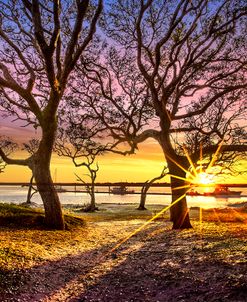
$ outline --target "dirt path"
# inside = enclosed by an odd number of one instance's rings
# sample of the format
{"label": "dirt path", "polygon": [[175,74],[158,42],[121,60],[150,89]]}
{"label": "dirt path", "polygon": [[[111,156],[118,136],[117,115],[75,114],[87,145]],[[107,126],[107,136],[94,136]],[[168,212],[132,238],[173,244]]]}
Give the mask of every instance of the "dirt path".
{"label": "dirt path", "polygon": [[88,231],[83,243],[76,251],[57,260],[48,260],[28,269],[24,269],[17,272],[22,281],[21,286],[2,294],[0,301],[67,301],[71,302],[78,301],[120,302],[163,301],[175,302],[182,301],[222,301],[242,302],[247,301],[247,229],[246,224],[236,223],[205,223],[201,226],[198,222],[194,221],[194,229],[187,231],[172,231],[169,222],[160,221],[152,223],[144,230],[137,234],[121,245],[115,251],[110,252],[112,248],[130,233],[141,225],[144,221],[138,220],[127,221],[92,222],[88,227]]}

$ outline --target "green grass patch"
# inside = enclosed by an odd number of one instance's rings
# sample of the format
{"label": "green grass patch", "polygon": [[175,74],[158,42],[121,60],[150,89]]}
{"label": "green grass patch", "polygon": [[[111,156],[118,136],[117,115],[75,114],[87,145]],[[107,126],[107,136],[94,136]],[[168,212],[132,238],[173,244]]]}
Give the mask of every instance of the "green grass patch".
{"label": "green grass patch", "polygon": [[11,214],[15,215],[13,214],[26,213],[24,214],[31,213],[42,213],[42,210],[39,210],[26,207],[23,207],[19,205],[14,204],[0,203],[0,213],[1,217],[6,215],[7,216],[11,215]]}
{"label": "green grass patch", "polygon": [[[12,204],[0,203],[0,226],[14,228],[39,228],[43,229],[46,228],[45,221],[44,211],[40,209],[36,209],[24,207],[19,205]],[[67,214],[64,216],[66,227],[66,229],[71,229],[85,225],[85,221],[80,217],[71,214]]]}

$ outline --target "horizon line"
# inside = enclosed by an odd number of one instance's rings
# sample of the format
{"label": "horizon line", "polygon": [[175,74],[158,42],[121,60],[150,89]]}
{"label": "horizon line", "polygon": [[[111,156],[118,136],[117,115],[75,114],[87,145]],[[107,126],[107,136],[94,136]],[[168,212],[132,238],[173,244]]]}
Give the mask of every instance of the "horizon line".
{"label": "horizon line", "polygon": [[[146,183],[144,182],[127,182],[119,181],[117,182],[101,182],[95,183],[95,186],[121,186],[121,185],[137,187],[142,186]],[[202,184],[195,184],[196,187],[214,187],[215,185],[229,187],[247,187],[247,183],[214,183],[212,184],[206,184],[208,185]],[[89,182],[85,183],[75,182],[53,182],[54,186],[58,185],[59,186],[86,186],[92,184]],[[0,182],[0,186],[8,185],[11,186],[29,186],[30,182]],[[170,187],[171,183],[167,182],[156,182],[158,183],[154,183],[150,186],[155,187]],[[35,181],[32,185],[36,185]]]}

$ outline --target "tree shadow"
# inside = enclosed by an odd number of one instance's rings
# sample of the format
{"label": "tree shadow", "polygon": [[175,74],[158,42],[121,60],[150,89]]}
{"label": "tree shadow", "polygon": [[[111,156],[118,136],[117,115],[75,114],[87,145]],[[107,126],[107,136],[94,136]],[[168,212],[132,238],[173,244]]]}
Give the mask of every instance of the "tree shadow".
{"label": "tree shadow", "polygon": [[215,251],[207,255],[207,251],[198,242],[200,239],[197,233],[192,230],[183,232],[168,230],[159,224],[147,232],[140,234],[133,240],[131,244],[144,243],[140,247],[131,252],[127,249],[126,253],[123,246],[116,254],[114,258],[119,259],[119,264],[115,266],[105,274],[95,278],[94,282],[87,284],[85,279],[80,281],[85,283],[85,290],[78,295],[66,301],[73,302],[79,301],[108,302],[132,302],[151,301],[155,302],[162,301],[176,302],[181,301],[246,301],[247,287],[246,267],[242,264],[238,263],[228,263],[214,256]]}
{"label": "tree shadow", "polygon": [[5,293],[1,295],[0,301],[47,301],[65,301],[74,302],[78,301],[109,302],[169,301],[173,302],[182,301],[211,301],[242,302],[246,301],[247,283],[246,266],[241,262],[227,262],[222,258],[216,256],[224,246],[214,234],[209,242],[207,238],[208,248],[202,241],[199,233],[195,230],[175,231],[170,229],[170,224],[159,221],[151,224],[146,228],[128,240],[116,245],[107,244],[98,248],[75,255],[65,257],[56,261],[47,261],[40,265],[17,272],[23,282],[19,288],[11,293]]}
{"label": "tree shadow", "polygon": [[[28,269],[17,269],[10,272],[8,270],[4,271],[0,271],[0,282],[1,286],[0,293],[0,302],[19,301],[44,301],[55,301],[53,297],[56,293],[65,291],[65,296],[67,295],[66,288],[72,284],[72,288],[76,283],[81,290],[81,286],[86,289],[84,284],[79,281],[90,277],[90,274],[94,268],[103,265],[100,269],[104,275],[105,265],[108,259],[104,256],[109,255],[109,251],[113,248],[113,244],[106,244],[98,248],[93,249],[74,255],[67,256],[55,261],[46,261],[41,264]],[[151,228],[143,232],[147,234],[153,229]],[[63,298],[59,301],[66,301]],[[111,257],[109,258],[114,262]]]}
{"label": "tree shadow", "polygon": [[[104,246],[75,255],[64,257],[55,261],[46,261],[41,264],[28,269],[18,269],[14,270],[10,273],[6,270],[6,274],[11,274],[5,284],[4,280],[4,271],[2,271],[2,279],[0,273],[0,283],[2,283],[0,294],[0,302],[19,301],[40,301],[50,296],[59,289],[65,287],[70,282],[77,279],[81,275],[87,274],[97,263],[97,259],[110,248],[108,244]],[[4,289],[4,284],[7,288]]]}

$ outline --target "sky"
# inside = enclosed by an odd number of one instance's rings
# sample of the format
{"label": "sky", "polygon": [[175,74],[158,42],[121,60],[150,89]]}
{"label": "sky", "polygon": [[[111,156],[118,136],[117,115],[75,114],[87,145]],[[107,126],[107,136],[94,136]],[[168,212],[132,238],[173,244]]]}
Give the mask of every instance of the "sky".
{"label": "sky", "polygon": [[[164,165],[164,156],[160,147],[155,141],[149,140],[140,145],[140,149],[135,155],[129,156],[123,156],[110,153],[100,157],[98,161],[100,169],[98,173],[97,181],[102,182],[109,181],[113,182],[118,181],[145,181],[160,174]],[[83,176],[85,180],[87,179],[85,175],[86,171],[81,168],[75,168],[70,159],[60,158],[56,155],[53,155],[51,166],[51,171],[52,175],[57,175],[56,182],[74,182],[76,179],[74,173],[76,173]],[[15,138],[19,143],[37,136],[34,129],[25,127],[19,128],[18,123],[14,123],[9,120],[0,120],[0,134]],[[28,181],[31,175],[31,171],[28,168],[19,166],[7,166],[4,172],[0,174],[0,182],[7,182],[11,181],[16,182]],[[247,183],[246,177],[240,176],[239,177],[227,179],[227,182],[234,182]],[[26,156],[23,151],[19,151],[13,156],[17,158],[25,158]],[[168,181],[167,177],[164,181]]]}
{"label": "sky", "polygon": [[[160,174],[164,166],[163,155],[159,147],[156,142],[151,140],[140,146],[140,150],[137,154],[129,156],[124,156],[116,154],[108,154],[98,157],[99,170],[97,178],[97,181],[102,182],[110,182],[127,181],[132,182],[145,181]],[[76,177],[74,173],[79,175],[86,181],[90,179],[86,176],[87,170],[81,167],[76,168],[70,159],[58,156],[53,154],[51,166],[51,173],[54,179],[56,177],[55,181],[60,182],[76,182]],[[26,167],[8,165],[4,172],[0,174],[0,182],[17,182],[28,181],[31,175],[31,171]],[[22,151],[18,151],[13,157],[18,158],[26,158],[26,153]],[[169,179],[167,177],[165,181]]]}
{"label": "sky", "polygon": [[[160,174],[164,165],[164,157],[161,149],[155,140],[149,140],[140,145],[139,151],[135,154],[130,156],[124,156],[111,153],[98,157],[99,171],[97,177],[97,181],[102,182],[111,181],[109,182],[128,181],[136,182],[141,181],[145,181]],[[84,168],[76,168],[70,159],[58,156],[53,153],[51,165],[51,173],[54,179],[56,173],[56,182],[75,182],[76,178],[75,173],[83,177],[85,181],[89,179],[86,175],[88,171]],[[29,127],[22,127],[9,119],[2,119],[0,122],[0,133],[15,139],[20,145],[24,142],[32,138],[38,138],[38,135],[34,129]],[[31,175],[31,171],[26,167],[12,165],[8,165],[3,173],[0,174],[0,182],[17,182],[28,181]],[[27,158],[27,153],[22,150],[18,150],[11,156],[14,158]]]}
{"label": "sky", "polygon": [[[125,156],[109,153],[98,158],[99,170],[96,181],[99,182],[118,182],[122,181],[137,182],[144,182],[160,174],[165,164],[163,152],[156,141],[150,139],[139,145],[139,149],[137,153],[129,156]],[[75,173],[79,175],[85,181],[89,180],[86,169],[81,167],[76,168],[70,159],[58,156],[53,154],[51,165],[51,173],[55,182],[76,182],[76,178]],[[33,128],[21,128],[10,120],[0,120],[0,133],[8,136],[13,137],[20,143],[32,138],[38,137],[38,135]],[[12,165],[6,166],[5,172],[0,174],[0,182],[28,182],[32,172],[26,167]],[[247,183],[247,175],[243,176],[239,176],[225,179],[225,182],[232,183]],[[13,158],[26,158],[27,154],[23,151],[20,150],[13,154]],[[165,181],[170,181],[168,176],[163,179]]]}

